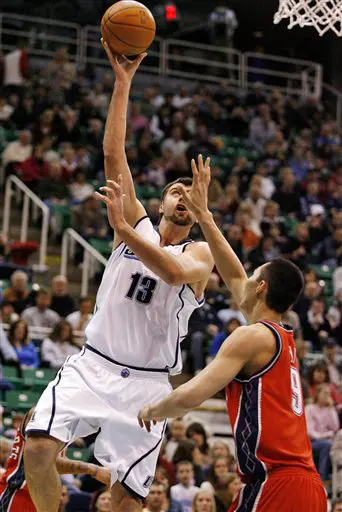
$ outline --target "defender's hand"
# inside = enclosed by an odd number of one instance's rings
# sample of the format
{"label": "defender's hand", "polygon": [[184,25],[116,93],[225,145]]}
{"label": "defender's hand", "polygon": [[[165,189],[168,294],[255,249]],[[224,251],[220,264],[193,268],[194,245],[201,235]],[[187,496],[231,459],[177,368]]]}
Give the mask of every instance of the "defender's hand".
{"label": "defender's hand", "polygon": [[124,82],[131,82],[136,72],[142,61],[148,54],[145,52],[139,55],[135,60],[131,61],[127,57],[123,55],[113,54],[111,50],[105,40],[101,37],[101,42],[105,51],[107,55],[113,70],[118,80]]}

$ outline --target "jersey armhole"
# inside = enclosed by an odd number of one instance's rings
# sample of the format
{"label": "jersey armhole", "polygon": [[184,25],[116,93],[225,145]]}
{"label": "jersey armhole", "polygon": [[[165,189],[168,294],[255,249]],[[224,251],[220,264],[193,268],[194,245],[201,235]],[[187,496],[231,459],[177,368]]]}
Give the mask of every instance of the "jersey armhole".
{"label": "jersey armhole", "polygon": [[[147,218],[149,218],[149,216],[148,215],[144,215],[139,219],[138,220],[133,227],[134,231],[140,223],[141,222]],[[112,255],[121,247],[122,249],[122,246],[126,246],[122,240],[119,245],[114,249],[113,250],[111,254]]]}
{"label": "jersey armhole", "polygon": [[271,330],[275,338],[276,344],[276,351],[275,353],[267,364],[257,372],[245,379],[241,377],[235,377],[234,381],[235,380],[240,383],[246,383],[251,381],[254,379],[261,377],[271,370],[274,367],[280,356],[282,351],[282,340],[280,335],[276,328],[270,324],[263,321],[258,322],[262,324],[266,327]]}

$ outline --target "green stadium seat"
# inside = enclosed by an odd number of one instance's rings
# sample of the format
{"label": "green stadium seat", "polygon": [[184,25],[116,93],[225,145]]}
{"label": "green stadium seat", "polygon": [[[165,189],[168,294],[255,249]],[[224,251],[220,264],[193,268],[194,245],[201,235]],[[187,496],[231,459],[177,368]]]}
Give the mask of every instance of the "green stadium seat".
{"label": "green stadium seat", "polygon": [[81,461],[85,462],[88,461],[89,456],[89,452],[87,448],[80,448],[72,447],[67,449],[67,457],[73,460]]}
{"label": "green stadium seat", "polygon": [[310,265],[310,269],[311,268],[316,272],[317,276],[319,279],[328,280],[332,280],[332,277],[335,269],[333,267],[333,269],[329,267],[326,265]]}
{"label": "green stadium seat", "polygon": [[12,410],[28,410],[35,405],[38,401],[40,394],[35,392],[22,390],[21,391],[17,390],[14,390],[6,392],[6,407]]}
{"label": "green stadium seat", "polygon": [[23,379],[19,376],[17,367],[12,366],[4,366],[3,369],[3,379],[9,382],[14,385],[17,389],[21,389],[23,387],[24,383]]}
{"label": "green stadium seat", "polygon": [[69,206],[68,205],[54,204],[53,204],[51,208],[52,212],[53,215],[61,218],[61,227],[63,231],[71,226],[71,210]]}
{"label": "green stadium seat", "polygon": [[25,386],[35,389],[40,389],[40,390],[44,388],[54,379],[56,374],[56,370],[47,368],[40,368],[38,369],[28,368],[23,370],[23,375]]}

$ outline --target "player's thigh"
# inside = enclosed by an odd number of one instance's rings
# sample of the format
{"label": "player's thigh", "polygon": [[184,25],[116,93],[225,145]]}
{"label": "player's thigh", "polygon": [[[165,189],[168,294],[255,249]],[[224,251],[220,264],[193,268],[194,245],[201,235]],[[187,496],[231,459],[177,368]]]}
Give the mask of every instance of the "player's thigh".
{"label": "player's thigh", "polygon": [[96,432],[99,428],[102,419],[107,416],[106,406],[91,385],[97,379],[97,375],[93,374],[92,366],[81,353],[68,359],[55,378],[44,391],[37,404],[34,412],[26,428],[26,434],[45,434],[65,443],[69,443],[76,437],[76,433],[80,428],[80,423],[83,423],[83,436]]}
{"label": "player's thigh", "polygon": [[152,426],[150,433],[140,427],[137,418],[140,408],[148,403],[154,403],[166,397],[171,392],[171,387],[168,381],[159,381],[132,379],[123,379],[116,381],[112,380],[112,387],[116,389],[112,395],[114,402],[116,399],[116,407],[113,406],[107,422],[101,425],[101,431],[95,443],[95,456],[100,462],[111,470],[111,484],[117,481],[134,496],[143,499],[147,496],[154,474],[166,424],[166,422],[160,422]]}

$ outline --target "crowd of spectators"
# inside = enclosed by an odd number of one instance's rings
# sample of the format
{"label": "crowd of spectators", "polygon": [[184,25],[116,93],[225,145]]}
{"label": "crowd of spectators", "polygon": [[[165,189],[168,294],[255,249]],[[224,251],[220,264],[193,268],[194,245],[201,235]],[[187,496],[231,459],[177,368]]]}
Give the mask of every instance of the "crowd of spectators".
{"label": "crowd of spectators", "polygon": [[[317,99],[286,96],[278,90],[267,93],[259,82],[250,92],[235,91],[225,82],[215,86],[179,87],[174,93],[153,83],[143,89],[133,89],[129,109],[126,142],[127,159],[134,179],[138,198],[143,202],[154,224],[158,224],[161,189],[168,181],[191,174],[189,161],[199,153],[211,157],[212,180],[209,191],[209,203],[216,221],[249,273],[258,266],[282,254],[302,268],[305,280],[304,293],[293,309],[283,317],[294,328],[306,407],[309,433],[318,470],[327,487],[331,478],[331,449],[340,426],[342,406],[341,382],[342,310],[342,145],[340,130]],[[6,87],[0,98],[0,147],[4,176],[15,174],[47,203],[50,210],[51,234],[58,240],[64,226],[71,225],[88,241],[112,239],[105,212],[93,196],[94,189],[104,181],[102,143],[107,110],[113,87],[113,74],[105,72],[98,81],[92,71],[85,73],[69,62],[66,50],[61,49],[45,69],[31,71],[27,83],[15,88]],[[0,325],[0,356],[4,364],[16,364],[21,369],[40,366],[59,369],[66,357],[80,351],[83,341],[81,335],[92,314],[93,300],[69,296],[67,279],[56,275],[48,289],[33,290],[26,272],[17,271],[12,274],[10,286],[2,292],[1,319],[10,328],[5,332]],[[209,444],[202,425],[189,426],[188,431],[180,419],[170,425],[170,438],[164,448],[146,506],[146,512],[177,511],[225,511],[240,485],[235,473],[234,459],[225,442]],[[197,373],[214,356],[227,336],[247,321],[232,300],[216,272],[208,282],[205,305],[194,312],[190,321],[189,335],[183,346],[187,373]],[[11,242],[4,235],[0,241],[0,258],[5,266],[11,258]],[[91,509],[107,511],[108,492],[98,492]],[[46,328],[46,335],[39,342],[31,337],[32,328]],[[82,264],[83,254],[76,251],[74,265]],[[202,236],[195,226],[193,238]]]}

